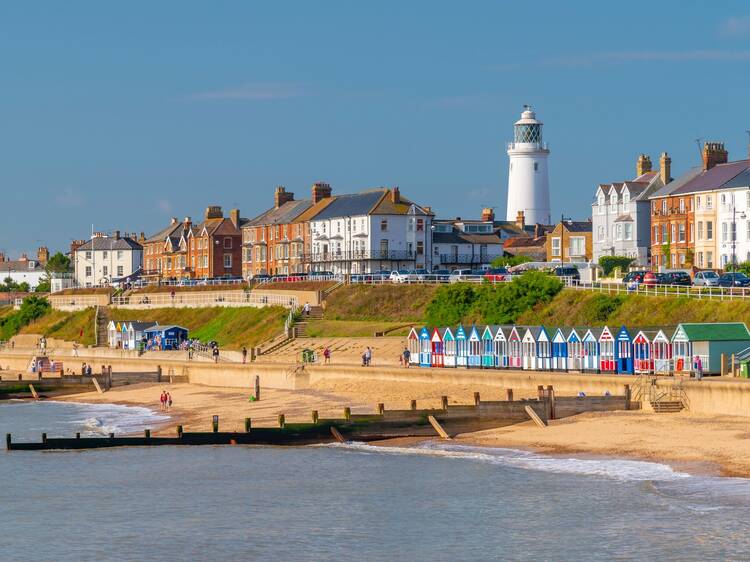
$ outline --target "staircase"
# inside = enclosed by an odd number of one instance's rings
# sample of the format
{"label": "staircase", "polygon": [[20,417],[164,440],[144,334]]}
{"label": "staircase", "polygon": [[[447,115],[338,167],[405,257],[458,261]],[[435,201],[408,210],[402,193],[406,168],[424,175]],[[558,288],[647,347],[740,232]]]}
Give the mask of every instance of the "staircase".
{"label": "staircase", "polygon": [[309,316],[302,314],[299,321],[295,323],[293,327],[294,331],[294,337],[306,337],[307,333],[307,329],[310,323],[323,318],[323,311],[322,307],[319,306],[311,308]]}
{"label": "staircase", "polygon": [[681,380],[666,388],[663,386],[657,386],[657,377],[646,375],[639,375],[634,382],[634,391],[632,399],[641,403],[648,402],[654,413],[678,413],[685,409],[689,409],[689,400],[685,391]]}
{"label": "staircase", "polygon": [[677,400],[659,400],[659,401],[650,402],[654,412],[655,413],[678,413],[684,409],[683,401]]}
{"label": "staircase", "polygon": [[105,306],[97,306],[95,320],[95,347],[106,347],[108,344],[108,333],[107,328],[110,321],[110,317],[109,308]]}

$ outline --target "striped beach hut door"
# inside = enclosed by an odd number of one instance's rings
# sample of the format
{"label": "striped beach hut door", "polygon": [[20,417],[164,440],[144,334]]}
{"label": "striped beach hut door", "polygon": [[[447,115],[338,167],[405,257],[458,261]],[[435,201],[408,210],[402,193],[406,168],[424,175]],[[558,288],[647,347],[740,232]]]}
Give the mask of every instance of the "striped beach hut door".
{"label": "striped beach hut door", "polygon": [[435,367],[444,367],[444,345],[442,337],[438,329],[434,328],[431,338],[431,364]]}

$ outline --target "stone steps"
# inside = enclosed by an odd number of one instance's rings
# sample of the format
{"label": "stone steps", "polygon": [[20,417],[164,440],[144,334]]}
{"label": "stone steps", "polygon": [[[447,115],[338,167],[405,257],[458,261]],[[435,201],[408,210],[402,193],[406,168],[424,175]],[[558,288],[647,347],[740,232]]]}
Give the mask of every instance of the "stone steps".
{"label": "stone steps", "polygon": [[663,401],[651,402],[651,405],[655,413],[678,413],[684,409],[683,403],[678,400],[676,401]]}

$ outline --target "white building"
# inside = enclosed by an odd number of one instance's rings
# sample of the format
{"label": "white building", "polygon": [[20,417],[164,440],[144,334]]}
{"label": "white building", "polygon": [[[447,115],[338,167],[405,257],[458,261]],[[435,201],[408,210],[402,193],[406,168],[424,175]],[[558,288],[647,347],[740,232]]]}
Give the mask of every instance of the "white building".
{"label": "white building", "polygon": [[496,226],[492,209],[484,208],[480,219],[463,219],[459,217],[452,219],[433,219],[432,238],[433,255],[432,262],[434,269],[475,269],[483,265],[489,265],[495,258],[504,256],[503,244],[505,231]]}
{"label": "white building", "polygon": [[6,279],[10,278],[15,284],[27,283],[33,291],[46,276],[46,272],[44,266],[39,260],[29,259],[23,255],[19,260],[6,260],[0,261],[0,282],[4,283]]}
{"label": "white building", "polygon": [[143,247],[131,237],[121,237],[118,230],[113,236],[107,236],[101,233],[95,234],[93,238],[80,246],[74,251],[73,259],[76,285],[80,287],[87,287],[108,285],[114,280],[133,274],[142,267]]}
{"label": "white building", "polygon": [[355,194],[335,196],[321,205],[322,209],[310,218],[310,255],[306,257],[312,271],[329,271],[346,274],[369,273],[383,270],[414,269],[432,269],[432,241],[431,237],[432,217],[431,211],[412,202],[401,196],[398,187],[390,189],[379,188]]}
{"label": "white building", "polygon": [[523,211],[527,224],[551,224],[550,211],[549,184],[547,161],[550,152],[542,137],[542,122],[538,121],[534,112],[529,106],[525,106],[520,118],[514,125],[514,141],[508,144],[507,151],[510,160],[509,165],[508,195],[506,217],[506,221],[516,221],[519,211]]}
{"label": "white building", "polygon": [[719,267],[725,268],[732,263],[741,263],[745,261],[750,261],[750,168],[722,186],[721,190],[715,193],[717,220],[716,244],[720,262]]}

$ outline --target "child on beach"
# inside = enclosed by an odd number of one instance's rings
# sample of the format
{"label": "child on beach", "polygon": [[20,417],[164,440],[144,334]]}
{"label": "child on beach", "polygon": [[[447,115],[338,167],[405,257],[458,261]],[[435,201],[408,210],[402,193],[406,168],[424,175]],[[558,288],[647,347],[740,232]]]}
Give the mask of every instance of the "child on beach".
{"label": "child on beach", "polygon": [[167,392],[166,397],[167,412],[168,411],[170,411],[172,406],[172,400],[171,393]]}
{"label": "child on beach", "polygon": [[163,390],[160,397],[160,408],[161,412],[166,410],[166,406],[167,398],[166,391]]}
{"label": "child on beach", "polygon": [[331,352],[330,348],[326,347],[323,352],[324,362],[324,364],[330,364]]}

